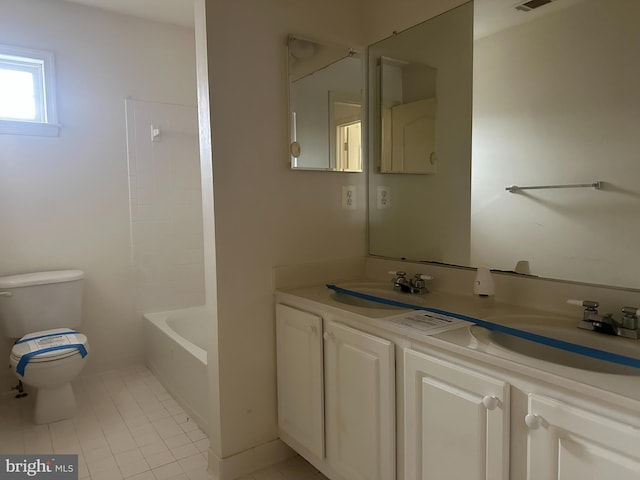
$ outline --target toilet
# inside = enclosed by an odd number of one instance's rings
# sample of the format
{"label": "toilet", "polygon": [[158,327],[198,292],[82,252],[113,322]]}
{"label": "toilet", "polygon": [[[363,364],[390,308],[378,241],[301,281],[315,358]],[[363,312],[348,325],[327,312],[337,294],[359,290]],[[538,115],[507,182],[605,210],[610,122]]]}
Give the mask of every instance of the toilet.
{"label": "toilet", "polygon": [[0,333],[16,341],[10,353],[10,365],[15,374],[23,383],[36,389],[34,420],[35,424],[45,424],[72,417],[75,412],[76,404],[71,382],[79,374],[86,363],[89,347],[86,336],[74,329],[80,325],[84,274],[81,270],[58,270],[0,277]]}

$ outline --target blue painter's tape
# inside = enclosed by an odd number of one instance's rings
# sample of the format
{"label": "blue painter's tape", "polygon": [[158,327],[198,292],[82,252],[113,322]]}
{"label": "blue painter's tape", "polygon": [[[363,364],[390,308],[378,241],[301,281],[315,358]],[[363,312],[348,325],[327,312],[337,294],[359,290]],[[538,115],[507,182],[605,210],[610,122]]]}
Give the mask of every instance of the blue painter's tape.
{"label": "blue painter's tape", "polygon": [[42,338],[50,337],[67,335],[74,334],[78,334],[81,332],[73,331],[65,331],[61,332],[42,335],[28,338],[24,339],[24,338],[16,342],[15,344],[19,344]]}
{"label": "blue painter's tape", "polygon": [[450,312],[438,309],[425,307],[397,301],[382,298],[345,289],[332,284],[327,284],[326,287],[339,293],[370,301],[409,309],[429,311],[435,313],[441,314],[468,321],[490,330],[496,331],[527,340],[589,357],[636,368],[640,368],[640,359],[612,353],[532,333],[460,314]]}
{"label": "blue painter's tape", "polygon": [[59,350],[70,349],[78,349],[83,359],[87,354],[85,346],[81,344],[70,344],[68,345],[62,345],[50,347],[36,351],[34,351],[23,354],[18,363],[16,369],[17,373],[21,376],[24,376],[25,367],[32,357],[36,356],[43,353]]}

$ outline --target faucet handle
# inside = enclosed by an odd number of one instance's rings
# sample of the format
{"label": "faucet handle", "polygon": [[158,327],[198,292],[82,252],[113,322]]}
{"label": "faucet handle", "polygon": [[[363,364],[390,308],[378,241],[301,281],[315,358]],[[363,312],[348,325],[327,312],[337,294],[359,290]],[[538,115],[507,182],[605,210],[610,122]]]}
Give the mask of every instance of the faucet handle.
{"label": "faucet handle", "polygon": [[572,305],[581,306],[585,308],[586,310],[590,311],[595,312],[599,305],[599,302],[587,300],[586,300],[567,299],[567,303]]}
{"label": "faucet handle", "polygon": [[392,281],[394,289],[399,291],[408,292],[410,289],[410,283],[406,277],[406,272],[402,271],[389,271],[388,273],[391,275],[395,275],[395,277]]}
{"label": "faucet handle", "polygon": [[622,322],[622,327],[632,330],[638,330],[638,315],[640,315],[640,309],[634,307],[624,306],[621,310],[623,315]]}
{"label": "faucet handle", "polygon": [[417,273],[416,275],[415,273],[415,279],[418,280],[431,280],[435,277],[433,277],[429,275]]}

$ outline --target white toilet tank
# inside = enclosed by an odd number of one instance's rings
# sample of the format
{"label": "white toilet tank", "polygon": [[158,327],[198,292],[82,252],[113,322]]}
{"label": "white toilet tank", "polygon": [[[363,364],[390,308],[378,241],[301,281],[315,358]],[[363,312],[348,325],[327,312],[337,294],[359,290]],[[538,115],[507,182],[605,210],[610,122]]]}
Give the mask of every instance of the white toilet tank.
{"label": "white toilet tank", "polygon": [[59,270],[57,271],[37,272],[0,277],[0,335],[11,338],[19,338],[28,333],[60,327],[75,327],[79,325],[81,320],[84,271],[78,270]]}

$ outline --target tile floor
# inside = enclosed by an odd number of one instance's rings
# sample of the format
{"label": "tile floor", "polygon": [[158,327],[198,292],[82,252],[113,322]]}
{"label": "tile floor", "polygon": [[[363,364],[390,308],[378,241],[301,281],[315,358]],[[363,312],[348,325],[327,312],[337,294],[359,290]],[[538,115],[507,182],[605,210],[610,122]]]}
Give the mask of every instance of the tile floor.
{"label": "tile floor", "polygon": [[[0,452],[4,454],[25,454],[70,453],[79,455],[79,480],[214,480],[207,470],[208,439],[145,366],[138,366],[79,379],[74,385],[79,410],[74,418],[46,425],[34,425],[31,420],[33,395],[19,400],[9,397],[0,398]],[[324,476],[300,457],[295,457],[284,462],[241,478],[245,480],[326,480]]]}

